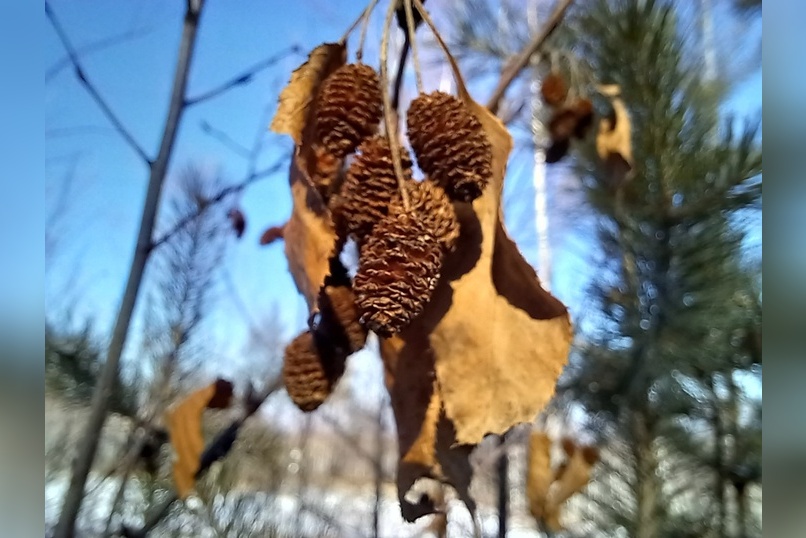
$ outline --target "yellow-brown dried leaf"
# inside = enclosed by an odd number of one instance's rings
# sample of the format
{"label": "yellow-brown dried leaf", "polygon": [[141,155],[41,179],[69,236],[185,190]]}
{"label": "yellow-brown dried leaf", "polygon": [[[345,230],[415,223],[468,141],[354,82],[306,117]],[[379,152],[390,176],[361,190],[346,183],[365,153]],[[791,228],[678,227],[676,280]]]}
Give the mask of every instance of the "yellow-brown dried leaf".
{"label": "yellow-brown dried leaf", "polygon": [[590,480],[593,465],[598,461],[598,450],[594,447],[579,447],[565,441],[564,446],[568,459],[563,465],[559,467],[555,475],[553,484],[546,500],[544,515],[544,524],[553,532],[564,530],[560,520],[561,511],[565,502],[575,494],[582,491]]}
{"label": "yellow-brown dried leaf", "polygon": [[200,460],[204,447],[201,423],[203,411],[212,403],[217,407],[226,407],[229,403],[232,393],[232,384],[222,380],[217,381],[192,393],[168,410],[165,417],[171,444],[176,454],[173,466],[173,477],[178,497],[184,499],[195,486],[195,476],[199,468]]}
{"label": "yellow-brown dried leaf", "polygon": [[597,153],[603,164],[608,178],[608,183],[615,187],[621,186],[632,170],[634,165],[631,136],[631,120],[624,102],[619,96],[620,92],[618,85],[600,86],[601,93],[610,97],[613,110],[612,116],[600,118],[595,144]]}
{"label": "yellow-brown dried leaf", "polygon": [[311,106],[315,99],[319,88],[324,79],[346,62],[346,47],[342,44],[322,44],[315,48],[309,55],[308,60],[293,72],[290,81],[280,94],[278,109],[272,121],[270,128],[273,132],[290,135],[298,145],[302,143],[302,134],[308,123]]}
{"label": "yellow-brown dried leaf", "polygon": [[526,489],[530,512],[537,520],[542,520],[550,486],[553,480],[550,455],[551,441],[543,431],[534,430],[530,434],[526,485]]}

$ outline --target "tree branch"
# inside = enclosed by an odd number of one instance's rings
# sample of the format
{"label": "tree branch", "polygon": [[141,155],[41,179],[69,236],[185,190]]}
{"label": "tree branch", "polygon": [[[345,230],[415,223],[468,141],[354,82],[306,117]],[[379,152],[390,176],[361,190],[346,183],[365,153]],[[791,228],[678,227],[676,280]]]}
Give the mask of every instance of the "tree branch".
{"label": "tree branch", "polygon": [[573,0],[558,0],[558,3],[542,31],[535,35],[531,42],[515,57],[508,64],[504,69],[497,85],[487,103],[487,108],[495,114],[497,112],[504,94],[513,81],[528,64],[533,55],[541,49],[545,42],[559,25]]}
{"label": "tree branch", "polygon": [[287,57],[301,53],[301,47],[298,45],[292,45],[291,47],[259,62],[248,68],[239,74],[224,82],[218,86],[199,95],[185,100],[185,106],[189,107],[217,97],[235,87],[249,83],[256,74],[273,66]]}
{"label": "tree branch", "polygon": [[[123,33],[98,40],[88,44],[75,50],[76,56],[85,56],[114,46],[124,42],[138,38],[148,33],[151,29],[145,28],[133,29]],[[67,54],[52,64],[45,72],[45,81],[46,83],[59,74],[62,70],[71,65],[71,56]],[[46,10],[48,9],[46,4]]]}
{"label": "tree branch", "polygon": [[185,227],[198,218],[207,210],[214,205],[221,202],[227,197],[243,190],[252,184],[260,180],[270,176],[280,171],[285,165],[282,161],[263,170],[254,172],[250,174],[242,181],[222,189],[215,196],[204,201],[207,202],[200,206],[198,210],[185,216],[178,221],[173,227],[151,243],[150,248],[151,251],[170,240],[173,236],[185,228]]}
{"label": "tree branch", "polygon": [[76,51],[48,2],[46,0],[45,7],[46,14],[49,20],[67,53],[70,62],[73,66],[76,76],[102,111],[107,118],[118,132],[145,163],[151,166],[152,161],[133,136],[126,128],[94,85],[88,78],[83,68],[80,63],[78,55]]}

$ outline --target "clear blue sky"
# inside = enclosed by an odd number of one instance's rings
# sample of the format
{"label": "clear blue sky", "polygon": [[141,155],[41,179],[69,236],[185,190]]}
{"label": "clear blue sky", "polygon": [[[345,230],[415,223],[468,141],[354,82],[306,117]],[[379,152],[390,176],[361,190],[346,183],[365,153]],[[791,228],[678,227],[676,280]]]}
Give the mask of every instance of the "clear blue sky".
{"label": "clear blue sky", "polygon": [[[110,328],[117,308],[131,256],[147,180],[147,168],[115,132],[68,68],[47,82],[45,108],[47,205],[51,207],[71,166],[75,166],[68,213],[57,229],[62,238],[49,267],[46,290],[49,307],[57,308],[75,300],[76,318],[91,317],[98,322],[97,330],[105,334]],[[50,3],[76,47],[135,29],[136,38],[82,58],[87,73],[146,151],[154,155],[161,131],[181,27],[183,1],[81,2],[61,0]],[[307,51],[323,41],[336,41],[365,4],[360,1],[307,0],[293,5],[272,2],[208,0],[190,80],[190,96],[205,91],[245,68],[295,43]],[[277,307],[291,334],[301,327],[307,314],[287,271],[281,244],[260,248],[257,238],[266,226],[283,223],[290,213],[290,199],[284,174],[252,186],[240,201],[249,223],[242,241],[233,242],[226,265],[253,319],[260,320]],[[184,119],[171,167],[173,171],[194,160],[218,169],[228,181],[237,181],[245,175],[246,161],[200,130],[200,121],[206,121],[249,148],[262,124],[266,106],[274,103],[279,90],[302,59],[294,56],[256,77],[250,84],[190,110]],[[560,229],[554,229],[554,293],[574,309],[583,299],[581,283],[589,278],[586,240]],[[509,228],[530,263],[536,264],[536,235],[531,227],[533,210],[528,161],[510,162],[512,186],[524,191],[508,220]],[[214,316],[213,355],[225,360],[240,355],[248,330],[224,287]],[[727,107],[744,115],[761,110],[761,76],[758,68],[737,88]],[[291,140],[266,132],[266,147],[259,168],[287,154]],[[46,32],[46,66],[52,66],[65,52],[49,25]],[[379,42],[377,25],[371,26],[368,44]],[[557,184],[556,173],[549,172],[549,185]],[[376,58],[368,46],[368,58]],[[171,193],[170,177],[166,195]]]}

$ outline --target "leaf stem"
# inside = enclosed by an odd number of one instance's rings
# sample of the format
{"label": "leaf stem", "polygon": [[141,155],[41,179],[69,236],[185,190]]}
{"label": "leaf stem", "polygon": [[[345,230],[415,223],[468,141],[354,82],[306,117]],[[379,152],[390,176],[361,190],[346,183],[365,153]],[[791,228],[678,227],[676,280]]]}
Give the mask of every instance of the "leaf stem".
{"label": "leaf stem", "polygon": [[416,27],[413,14],[412,4],[412,0],[403,0],[407,22],[408,40],[410,43],[411,48],[416,81],[417,90],[420,94],[424,92],[423,88],[422,73],[419,61],[419,55],[416,40]]}
{"label": "leaf stem", "polygon": [[382,91],[385,124],[395,173],[404,209],[406,213],[410,211],[409,197],[405,185],[399,149],[397,122],[393,117],[393,110],[388,88],[389,84],[388,73],[388,57],[389,41],[391,30],[391,23],[395,13],[396,3],[390,0],[383,28],[380,55],[380,76]]}

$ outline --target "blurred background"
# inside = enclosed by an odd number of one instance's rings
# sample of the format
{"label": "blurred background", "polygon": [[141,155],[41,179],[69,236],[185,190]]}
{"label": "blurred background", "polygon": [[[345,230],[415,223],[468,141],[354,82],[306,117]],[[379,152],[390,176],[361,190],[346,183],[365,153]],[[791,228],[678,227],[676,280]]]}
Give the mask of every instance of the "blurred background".
{"label": "blurred background", "polygon": [[[543,48],[510,88],[498,113],[515,137],[503,198],[507,229],[546,287],[568,307],[576,330],[574,345],[555,397],[535,423],[552,438],[555,459],[562,460],[561,438],[599,450],[589,482],[564,505],[561,531],[532,518],[526,493],[529,426],[516,428],[502,440],[487,438],[473,453],[476,517],[447,489],[447,516],[403,522],[396,493],[397,438],[375,341],[349,359],[347,372],[328,402],[311,415],[300,412],[277,385],[285,345],[307,325],[308,311],[287,269],[281,241],[262,246],[264,230],[285,223],[292,208],[286,173],[293,142],[268,130],[280,90],[316,44],[338,41],[367,4],[357,1],[302,0],[291,8],[263,2],[181,1],[55,2],[46,3],[45,134],[46,138],[45,524],[57,536],[278,536],[681,536],[746,537],[762,535],[761,0],[575,0]],[[478,102],[486,102],[508,61],[542,31],[556,6],[555,0],[428,0],[427,5]],[[162,416],[170,404],[221,376],[232,381],[239,400],[258,393],[266,402],[243,426],[231,450],[205,473],[186,502],[173,502],[172,455]],[[633,172],[625,177],[602,165],[596,154],[596,123],[554,163],[557,136],[540,90],[543,79],[559,73],[577,93],[601,84],[618,85],[631,127]],[[425,90],[455,91],[447,64],[425,25],[418,32]],[[368,24],[364,61],[377,66],[385,2]],[[232,424],[235,410],[207,411],[202,425],[208,442]],[[156,203],[152,232],[135,256],[144,205]],[[591,97],[598,118],[614,114],[613,100]],[[390,72],[394,72],[404,35],[393,28]],[[412,72],[403,80],[402,107],[417,94]],[[103,367],[116,354],[118,375],[104,379]],[[109,387],[102,407],[92,400],[99,386]],[[177,58],[191,58],[184,82]]]}

